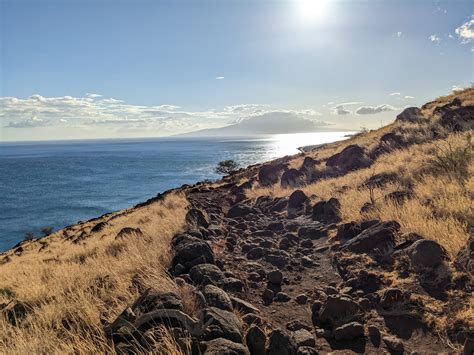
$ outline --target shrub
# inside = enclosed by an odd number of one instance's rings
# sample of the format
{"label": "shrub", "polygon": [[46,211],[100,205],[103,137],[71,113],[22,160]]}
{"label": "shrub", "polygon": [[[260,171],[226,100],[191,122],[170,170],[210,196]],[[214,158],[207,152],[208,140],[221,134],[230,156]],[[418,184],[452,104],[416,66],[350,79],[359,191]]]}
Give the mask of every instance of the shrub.
{"label": "shrub", "polygon": [[469,135],[466,139],[466,143],[462,146],[453,148],[451,144],[448,144],[446,148],[437,147],[434,159],[430,160],[430,164],[435,170],[448,176],[452,179],[457,181],[464,185],[469,178],[469,167],[472,157],[472,147],[471,138]]}
{"label": "shrub", "polygon": [[219,162],[216,168],[215,167],[215,172],[218,174],[228,175],[237,170],[239,166],[239,164],[233,160],[225,160],[220,162]]}
{"label": "shrub", "polygon": [[30,232],[26,232],[28,233],[25,233],[24,239],[25,241],[29,241],[35,239],[35,237],[34,233]]}

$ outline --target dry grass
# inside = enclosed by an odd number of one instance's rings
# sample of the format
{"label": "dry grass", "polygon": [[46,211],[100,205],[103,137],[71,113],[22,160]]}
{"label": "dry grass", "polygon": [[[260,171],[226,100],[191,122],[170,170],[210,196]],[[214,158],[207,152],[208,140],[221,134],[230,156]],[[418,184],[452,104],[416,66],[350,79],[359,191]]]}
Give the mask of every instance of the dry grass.
{"label": "dry grass", "polygon": [[[0,317],[0,353],[19,354],[37,353],[60,354],[112,353],[112,348],[103,331],[103,324],[112,320],[137,297],[140,287],[151,287],[165,291],[173,290],[189,297],[189,290],[179,288],[166,274],[165,270],[170,260],[169,244],[171,237],[183,227],[187,203],[184,196],[172,195],[160,202],[155,202],[147,206],[129,210],[91,222],[80,224],[56,233],[44,240],[29,242],[20,256],[10,254],[11,261],[0,266],[0,302],[14,302],[26,305],[29,310],[26,317],[15,327],[4,317]],[[123,227],[141,228],[143,236],[131,235],[119,240],[114,239]],[[90,229],[101,220],[108,220],[106,227],[100,232],[90,233]],[[77,244],[70,242],[84,232],[87,237]],[[167,349],[175,349],[169,353],[177,353],[176,347],[170,343]],[[42,244],[48,244],[45,250],[37,252]],[[186,307],[193,308],[193,303],[189,300]]]}
{"label": "dry grass", "polygon": [[[355,171],[339,177],[320,180],[301,188],[309,196],[313,196],[314,201],[335,197],[340,200],[342,207],[342,216],[344,221],[359,221],[369,218],[374,218],[386,220],[393,219],[399,221],[404,232],[415,232],[437,241],[447,249],[453,257],[465,243],[468,237],[468,225],[474,221],[474,212],[472,206],[472,199],[474,192],[474,165],[470,162],[467,180],[464,185],[455,180],[432,169],[429,162],[435,158],[441,148],[448,146],[455,148],[466,146],[466,139],[473,140],[468,134],[451,134],[444,140],[411,146],[406,149],[395,150],[378,158],[370,168]],[[372,176],[380,173],[395,173],[398,177],[397,181],[378,188],[370,189],[364,183]],[[288,196],[294,191],[290,189],[282,189],[278,184],[270,188],[255,188],[248,192],[248,197],[253,198],[264,195]],[[385,201],[383,197],[393,191],[406,189],[409,185],[413,191],[413,198],[401,205],[394,202]],[[360,210],[363,204],[371,201],[371,196],[375,199],[377,208],[369,214],[362,214]]]}

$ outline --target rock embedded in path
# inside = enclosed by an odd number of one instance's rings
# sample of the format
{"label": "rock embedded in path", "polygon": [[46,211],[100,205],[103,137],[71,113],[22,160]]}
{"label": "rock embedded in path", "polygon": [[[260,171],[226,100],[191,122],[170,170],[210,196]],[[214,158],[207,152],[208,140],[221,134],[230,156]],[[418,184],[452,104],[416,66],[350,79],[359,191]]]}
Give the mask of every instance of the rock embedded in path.
{"label": "rock embedded in path", "polygon": [[276,285],[280,285],[281,284],[283,279],[283,275],[281,271],[277,270],[273,270],[267,274],[267,278],[269,282]]}
{"label": "rock embedded in path", "polygon": [[192,208],[186,213],[185,220],[188,225],[192,227],[198,228],[201,227],[208,228],[210,223],[209,220],[208,216],[202,211],[198,209],[194,208]]}
{"label": "rock embedded in path", "polygon": [[357,236],[349,240],[343,245],[342,250],[350,251],[355,253],[378,254],[378,255],[390,253],[393,251],[395,244],[395,238],[401,226],[395,221],[389,221],[387,222],[381,222],[365,230]]}
{"label": "rock embedded in path", "polygon": [[225,277],[221,270],[217,266],[213,264],[198,264],[190,269],[189,274],[192,280],[196,284],[205,284],[203,285],[212,284],[216,284],[221,282]]}
{"label": "rock embedded in path", "polygon": [[233,306],[230,298],[228,294],[223,290],[216,286],[212,285],[206,285],[203,290],[203,294],[207,305],[210,307],[215,307],[224,310],[229,311],[233,311]]}
{"label": "rock embedded in path", "polygon": [[357,322],[352,322],[343,325],[339,327],[334,330],[334,335],[335,339],[341,341],[352,340],[356,338],[363,337],[364,335],[364,329],[363,325]]}
{"label": "rock embedded in path", "polygon": [[204,323],[210,322],[208,329],[211,333],[206,335],[213,338],[220,337],[230,340],[234,342],[241,343],[242,341],[241,325],[239,320],[235,314],[231,312],[223,310],[214,307],[210,307],[203,310],[203,315]]}
{"label": "rock embedded in path", "polygon": [[213,252],[210,246],[207,242],[185,234],[174,242],[172,240],[172,247],[174,252],[174,256],[172,260],[172,265],[173,267],[179,264],[184,265],[184,272],[185,272],[195,265],[206,263],[211,263],[212,265],[215,261]]}
{"label": "rock embedded in path", "polygon": [[267,355],[296,355],[296,351],[297,349],[296,345],[291,337],[286,334],[280,329],[276,329],[270,334],[267,351]]}
{"label": "rock embedded in path", "polygon": [[305,346],[314,347],[316,344],[315,340],[314,335],[309,332],[308,330],[304,329],[299,329],[293,333],[293,337],[294,341],[295,342],[297,347]]}
{"label": "rock embedded in path", "polygon": [[232,218],[239,217],[243,217],[253,213],[259,212],[257,210],[247,205],[242,203],[239,203],[231,207],[227,213],[227,217]]}
{"label": "rock embedded in path", "polygon": [[317,308],[313,305],[313,320],[318,320],[319,323],[324,324],[328,324],[335,328],[341,325],[349,322],[358,320],[360,317],[360,308],[358,304],[349,297],[338,295],[333,295],[328,297],[319,310],[317,315],[314,314]]}
{"label": "rock embedded in path", "polygon": [[249,326],[249,328],[245,336],[245,342],[250,351],[251,355],[265,355],[266,335],[262,329],[255,325]]}

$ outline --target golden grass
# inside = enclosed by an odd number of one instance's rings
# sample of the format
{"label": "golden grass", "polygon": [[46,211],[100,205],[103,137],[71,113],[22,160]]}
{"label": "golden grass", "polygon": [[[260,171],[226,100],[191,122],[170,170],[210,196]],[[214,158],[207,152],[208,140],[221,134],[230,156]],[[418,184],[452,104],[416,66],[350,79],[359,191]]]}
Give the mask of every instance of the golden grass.
{"label": "golden grass", "polygon": [[[165,291],[172,290],[186,295],[189,300],[189,290],[177,286],[167,275],[165,270],[170,260],[169,242],[173,235],[182,229],[187,205],[186,197],[179,195],[169,195],[163,201],[155,202],[147,206],[128,210],[91,222],[80,224],[59,232],[41,241],[34,241],[25,245],[23,255],[17,256],[10,253],[11,261],[0,266],[0,302],[19,302],[31,308],[26,317],[15,327],[4,317],[0,317],[0,353],[19,354],[37,353],[52,354],[70,354],[111,353],[113,349],[103,333],[103,323],[113,321],[117,315],[137,297],[139,292],[136,284]],[[124,227],[140,228],[144,236],[132,235],[115,241],[116,234]],[[101,220],[108,220],[106,227],[99,233],[90,233],[90,229]],[[71,243],[72,238],[86,232],[87,237],[77,244]],[[38,252],[41,243],[49,245],[45,250]],[[185,304],[189,309],[194,307],[191,300]],[[167,349],[176,349],[170,342]]]}
{"label": "golden grass", "polygon": [[[400,223],[404,232],[416,232],[427,238],[435,240],[446,248],[450,255],[454,256],[466,242],[468,237],[468,226],[474,219],[474,214],[472,206],[472,199],[474,192],[473,163],[469,167],[469,178],[464,186],[455,180],[431,170],[429,162],[444,147],[449,145],[453,148],[465,146],[467,138],[473,140],[467,133],[462,134],[451,134],[446,139],[417,145],[413,145],[406,149],[395,150],[378,158],[370,168],[358,170],[339,177],[324,179],[300,188],[309,196],[313,196],[313,201],[329,199],[334,196],[340,200],[342,209],[342,217],[345,222],[358,221],[369,218],[388,220],[393,219]],[[413,185],[414,198],[401,205],[396,203],[384,201],[383,197],[393,191],[405,189],[408,184]],[[268,188],[257,187],[247,193],[249,198],[256,198],[263,195],[282,196],[288,196],[295,190],[282,188],[278,185]],[[397,181],[378,188],[370,189],[363,185],[372,176],[380,173],[396,173],[398,177]],[[376,201],[377,209],[369,214],[362,214],[360,210],[363,204],[371,201],[371,195]],[[298,157],[300,161],[304,158]]]}

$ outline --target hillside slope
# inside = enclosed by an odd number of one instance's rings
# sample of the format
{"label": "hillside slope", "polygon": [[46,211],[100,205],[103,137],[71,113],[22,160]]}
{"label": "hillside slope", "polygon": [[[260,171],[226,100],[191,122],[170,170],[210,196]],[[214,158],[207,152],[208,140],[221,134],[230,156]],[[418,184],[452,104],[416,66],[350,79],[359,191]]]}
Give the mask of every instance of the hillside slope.
{"label": "hillside slope", "polygon": [[392,125],[303,153],[243,169],[214,183],[200,183],[175,189],[130,209],[66,228],[43,239],[25,242],[2,255],[0,269],[0,294],[2,305],[0,348],[1,353],[189,353],[228,354],[407,353],[472,352],[474,323],[473,272],[474,238],[472,234],[474,186],[472,156],[474,113],[474,87],[400,113]]}

